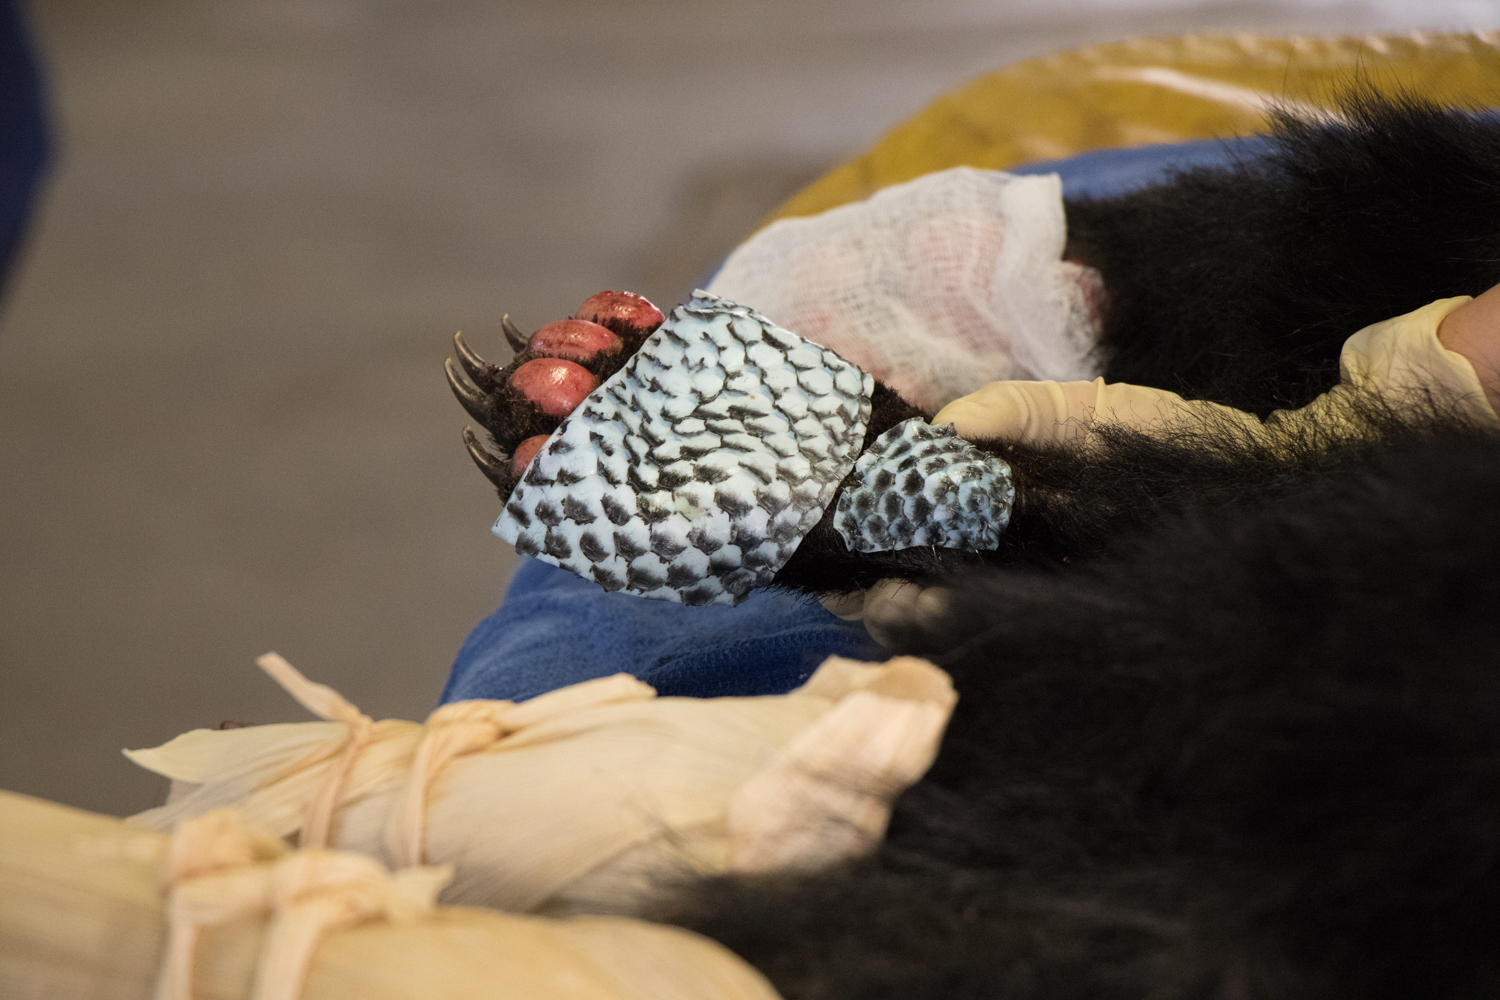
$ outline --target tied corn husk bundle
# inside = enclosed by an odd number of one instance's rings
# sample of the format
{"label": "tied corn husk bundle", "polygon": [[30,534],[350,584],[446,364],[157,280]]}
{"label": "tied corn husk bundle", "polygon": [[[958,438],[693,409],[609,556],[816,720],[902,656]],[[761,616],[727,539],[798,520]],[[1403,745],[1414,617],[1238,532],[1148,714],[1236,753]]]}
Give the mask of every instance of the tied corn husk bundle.
{"label": "tied corn husk bundle", "polygon": [[573,685],[524,702],[472,701],[442,706],[423,724],[400,720],[373,722],[329,688],[309,682],[274,654],[260,664],[311,710],[331,721],[188,732],[153,750],[126,752],[133,761],[174,781],[169,804],[131,818],[138,825],[162,831],[214,809],[234,806],[256,827],[315,846],[362,852],[394,868],[423,864],[452,865],[456,873],[442,901],[552,914],[637,912],[653,900],[653,892],[687,877],[822,866],[869,850],[884,833],[892,800],[930,767],[956,698],[947,675],[925,661],[905,657],[876,665],[830,657],[802,687],[784,696],[702,699],[657,697],[650,687],[624,674]]}
{"label": "tied corn husk bundle", "polygon": [[432,905],[446,871],[414,868],[391,874],[365,855],[288,849],[281,841],[253,834],[229,811],[211,812],[169,838],[115,819],[0,790],[0,997],[62,1000],[631,1000],[778,1000],[761,975],[716,943],[683,930],[622,917],[588,916],[557,919]]}

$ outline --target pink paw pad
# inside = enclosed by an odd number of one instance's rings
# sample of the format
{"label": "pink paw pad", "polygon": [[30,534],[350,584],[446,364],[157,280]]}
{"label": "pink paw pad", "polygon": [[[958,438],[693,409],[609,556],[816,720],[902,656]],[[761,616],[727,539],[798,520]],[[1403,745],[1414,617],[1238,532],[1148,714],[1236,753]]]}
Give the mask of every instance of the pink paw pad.
{"label": "pink paw pad", "polygon": [[619,320],[638,329],[654,329],[664,321],[664,314],[648,300],[642,296],[627,292],[603,291],[586,299],[573,316],[577,319],[602,323],[612,319]]}
{"label": "pink paw pad", "polygon": [[571,359],[576,361],[587,360],[601,354],[613,354],[619,351],[623,345],[619,337],[606,328],[594,322],[578,319],[570,319],[546,324],[531,335],[526,348],[531,352],[544,357]]}
{"label": "pink paw pad", "polygon": [[545,434],[538,434],[527,438],[518,444],[514,450],[512,458],[512,473],[518,477],[522,476],[535,455],[550,437]]}
{"label": "pink paw pad", "polygon": [[510,381],[511,386],[538,406],[543,413],[559,417],[568,416],[598,385],[598,380],[586,369],[571,361],[552,358],[542,358],[526,362],[514,371]]}

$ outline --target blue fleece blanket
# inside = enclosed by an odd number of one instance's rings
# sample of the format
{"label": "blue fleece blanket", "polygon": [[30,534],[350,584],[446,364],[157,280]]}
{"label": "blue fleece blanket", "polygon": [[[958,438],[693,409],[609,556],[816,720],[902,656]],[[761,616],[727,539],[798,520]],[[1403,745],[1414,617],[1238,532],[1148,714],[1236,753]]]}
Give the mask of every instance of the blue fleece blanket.
{"label": "blue fleece blanket", "polygon": [[[840,621],[811,599],[773,592],[756,593],[738,607],[690,607],[603,591],[597,585],[545,563],[523,558],[503,604],[474,630],[459,653],[441,701],[483,698],[522,700],[561,686],[622,671],[635,675],[664,695],[707,696],[777,694],[799,686],[829,654],[875,660],[885,657],[860,624]],[[1065,197],[1110,197],[1157,182],[1169,172],[1194,167],[1221,167],[1264,151],[1264,139],[1244,138],[1096,152],[1012,169],[1013,174],[1061,174]]]}
{"label": "blue fleece blanket", "polygon": [[49,155],[49,136],[44,91],[18,0],[0,0],[0,288],[9,274],[12,258],[22,238]]}

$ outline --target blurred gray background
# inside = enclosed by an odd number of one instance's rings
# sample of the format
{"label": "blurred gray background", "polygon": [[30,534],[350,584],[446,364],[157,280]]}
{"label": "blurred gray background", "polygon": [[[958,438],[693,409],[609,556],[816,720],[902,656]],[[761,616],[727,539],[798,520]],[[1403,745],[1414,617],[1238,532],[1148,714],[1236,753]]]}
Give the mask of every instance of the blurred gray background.
{"label": "blurred gray background", "polygon": [[444,2],[405,0],[145,0],[133,4],[39,0],[31,11],[52,97],[59,152],[0,321],[0,787],[119,814],[157,802],[162,784],[119,756],[194,727],[307,718],[251,661],[272,648],[376,717],[423,718],[468,630],[499,603],[513,560],[488,530],[499,504],[458,440],[464,420],[439,371],[456,329],[493,360],[505,360],[498,320],[509,311],[525,330],[566,315],[598,289],[633,289],[669,306],[785,196],[934,98],[979,73],[1034,54],[1131,35],[1228,28],[1280,33],[1350,33],[1411,27],[1500,27],[1500,2],[1008,2],[875,0]]}

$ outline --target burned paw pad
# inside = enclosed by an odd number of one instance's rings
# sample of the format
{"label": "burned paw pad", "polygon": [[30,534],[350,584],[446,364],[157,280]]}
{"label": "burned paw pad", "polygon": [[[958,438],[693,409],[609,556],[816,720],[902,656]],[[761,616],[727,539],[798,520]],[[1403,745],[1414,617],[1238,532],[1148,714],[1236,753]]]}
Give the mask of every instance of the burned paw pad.
{"label": "burned paw pad", "polygon": [[689,604],[738,604],[754,588],[767,585],[820,518],[857,457],[869,418],[874,379],[841,357],[781,328],[752,310],[700,292],[651,335],[634,355],[565,419],[533,459],[493,530],[523,553],[569,569],[610,589]]}
{"label": "burned paw pad", "polygon": [[930,546],[967,550],[997,549],[1000,535],[1008,522],[1015,494],[1009,465],[1003,460],[983,452],[956,435],[953,425],[935,426],[915,417],[883,432],[858,460],[854,470],[861,482],[840,496],[834,524],[850,551],[871,552]]}
{"label": "burned paw pad", "polygon": [[491,365],[469,348],[460,333],[453,338],[457,361],[449,360],[445,365],[451,389],[464,408],[490,435],[499,455],[486,448],[472,428],[464,428],[464,442],[477,465],[505,497],[509,495],[540,445],[574,409],[624,362],[665,319],[651,302],[634,293],[607,291],[589,297],[572,318],[544,325],[527,337],[505,317],[501,326],[516,355],[506,367]]}

